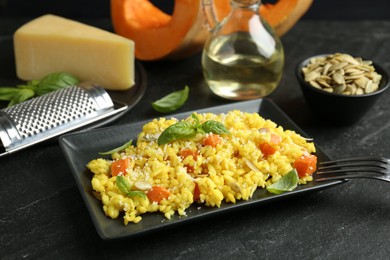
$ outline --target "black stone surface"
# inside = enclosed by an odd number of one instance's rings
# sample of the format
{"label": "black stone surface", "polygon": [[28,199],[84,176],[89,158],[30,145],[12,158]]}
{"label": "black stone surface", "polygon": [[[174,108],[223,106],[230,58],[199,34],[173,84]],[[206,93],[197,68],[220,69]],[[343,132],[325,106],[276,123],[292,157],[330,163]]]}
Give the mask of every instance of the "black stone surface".
{"label": "black stone surface", "polygon": [[[231,213],[135,238],[112,241],[102,241],[96,232],[68,167],[56,142],[36,146],[0,160],[0,259],[40,258],[51,259],[60,258],[159,259],[388,259],[390,252],[390,187],[388,183],[371,180],[353,180],[333,188]],[[325,125],[312,117],[294,75],[294,67],[299,60],[311,55],[322,53],[344,52],[372,59],[382,64],[386,70],[390,72],[390,21],[301,21],[282,39],[286,58],[284,75],[279,88],[269,97],[307,133],[312,136],[325,153],[334,158],[364,155],[378,155],[390,157],[390,91],[386,92],[370,111],[356,124],[344,127]],[[189,101],[177,112],[183,112],[221,104],[230,104],[234,108],[234,102],[214,97],[203,80],[199,55],[180,61],[143,63],[148,77],[148,88],[142,100],[128,113],[115,124],[120,124],[153,118],[161,115],[151,109],[150,102],[188,84],[191,89]],[[0,49],[0,69],[4,85],[17,82],[12,58]],[[11,35],[27,19],[1,19],[0,24],[0,40]],[[108,19],[84,20],[84,22],[106,29],[112,28]]]}

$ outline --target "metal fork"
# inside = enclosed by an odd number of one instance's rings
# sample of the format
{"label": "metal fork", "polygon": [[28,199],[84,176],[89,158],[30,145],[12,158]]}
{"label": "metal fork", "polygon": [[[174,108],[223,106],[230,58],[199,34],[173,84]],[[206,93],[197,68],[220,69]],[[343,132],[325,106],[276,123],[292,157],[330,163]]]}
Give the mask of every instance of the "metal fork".
{"label": "metal fork", "polygon": [[390,182],[390,159],[379,157],[366,156],[364,157],[359,157],[336,160],[324,162],[320,162],[317,172],[317,176],[316,181],[336,180],[356,178],[367,178],[376,179],[388,182]]}

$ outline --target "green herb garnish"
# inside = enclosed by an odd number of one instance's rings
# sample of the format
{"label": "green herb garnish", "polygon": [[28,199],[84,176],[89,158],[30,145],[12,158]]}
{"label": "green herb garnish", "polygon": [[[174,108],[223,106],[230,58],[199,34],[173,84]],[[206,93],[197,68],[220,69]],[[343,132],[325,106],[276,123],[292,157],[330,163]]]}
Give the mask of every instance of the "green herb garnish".
{"label": "green herb garnish", "polygon": [[144,192],[140,191],[133,191],[131,190],[132,186],[123,176],[116,176],[116,184],[119,190],[123,193],[129,197],[138,196],[143,197],[141,198],[146,199],[146,195]]}
{"label": "green herb garnish", "polygon": [[194,125],[188,122],[182,121],[167,127],[161,134],[158,139],[158,145],[162,145],[179,139],[183,139],[190,138],[194,137],[197,133],[198,132]]}
{"label": "green herb garnish", "polygon": [[186,139],[194,137],[198,133],[202,134],[206,133],[223,134],[231,134],[222,123],[212,120],[207,121],[201,124],[200,123],[198,117],[193,112],[192,117],[195,121],[193,123],[185,121],[181,121],[168,127],[162,132],[157,141],[159,146],[176,140],[182,139]]}
{"label": "green herb garnish", "polygon": [[181,107],[187,101],[189,93],[189,86],[184,86],[186,87],[182,90],[176,91],[171,93],[164,97],[152,103],[152,107],[157,111],[163,113],[169,113],[175,111]]}
{"label": "green herb garnish", "polygon": [[132,145],[132,140],[129,140],[129,141],[122,145],[109,151],[105,152],[99,152],[100,155],[110,155],[121,151],[126,149],[128,147]]}
{"label": "green herb garnish", "polygon": [[8,108],[14,105],[25,101],[36,96],[40,96],[59,89],[76,85],[79,83],[79,80],[71,74],[62,72],[57,72],[48,75],[40,80],[34,80],[28,81],[25,85],[21,85],[14,87],[0,87],[0,100],[5,101],[9,101]]}
{"label": "green herb garnish", "polygon": [[217,121],[210,120],[205,122],[201,125],[202,130],[207,133],[224,134],[228,134],[230,133],[225,127],[223,124]]}
{"label": "green herb garnish", "polygon": [[295,168],[285,175],[280,179],[266,188],[269,192],[276,194],[281,194],[281,193],[294,190],[297,187],[298,183],[298,174]]}
{"label": "green herb garnish", "polygon": [[10,99],[10,103],[9,101],[8,107],[12,106],[19,103],[23,102],[35,96],[35,92],[33,90],[29,89],[25,88],[27,89],[20,88],[22,89],[18,89],[18,91],[14,93],[14,94]]}
{"label": "green herb garnish", "polygon": [[57,72],[59,73],[54,73],[50,74],[43,78],[39,81],[37,81],[36,93],[39,97],[40,96],[59,89],[64,88],[71,86],[77,85],[79,82],[79,80],[71,74],[62,72]]}

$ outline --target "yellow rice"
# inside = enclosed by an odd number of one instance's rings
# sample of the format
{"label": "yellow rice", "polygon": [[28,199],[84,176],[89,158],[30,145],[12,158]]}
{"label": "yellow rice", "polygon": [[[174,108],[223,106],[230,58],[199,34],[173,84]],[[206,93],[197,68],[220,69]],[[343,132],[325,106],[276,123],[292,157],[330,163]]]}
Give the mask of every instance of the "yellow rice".
{"label": "yellow rice", "polygon": [[[292,165],[296,159],[306,153],[315,153],[315,147],[313,143],[308,142],[298,134],[290,130],[285,130],[271,121],[263,118],[258,113],[245,113],[237,110],[217,115],[209,113],[197,115],[201,123],[210,120],[220,121],[232,134],[221,135],[223,142],[216,147],[202,145],[203,133],[189,140],[179,140],[159,146],[156,139],[165,128],[179,121],[174,118],[168,119],[164,118],[156,119],[144,125],[135,145],[127,148],[122,152],[113,154],[111,159],[98,158],[89,162],[87,166],[93,174],[92,181],[92,186],[96,196],[101,200],[105,214],[113,219],[123,214],[124,223],[138,223],[142,219],[141,215],[148,212],[162,212],[168,220],[176,213],[180,216],[185,216],[187,208],[194,203],[193,196],[196,181],[200,191],[200,198],[197,203],[212,207],[220,207],[222,202],[234,203],[238,200],[250,200],[257,188],[264,188],[278,180],[292,169]],[[122,193],[116,186],[116,177],[110,175],[110,166],[113,160],[129,156],[131,164],[124,176],[131,184],[140,181],[164,187],[169,190],[170,196],[159,203],[153,202],[139,196],[129,197]],[[279,135],[282,140],[277,146],[277,152],[265,158],[257,144],[270,140],[271,133]],[[196,160],[191,156],[184,158],[178,154],[184,148],[190,148],[199,152]],[[300,185],[312,180],[311,175],[299,180]],[[185,165],[191,165],[194,169],[193,173],[188,173]],[[185,120],[192,122],[193,118],[189,117]],[[269,129],[264,132],[260,129]]]}

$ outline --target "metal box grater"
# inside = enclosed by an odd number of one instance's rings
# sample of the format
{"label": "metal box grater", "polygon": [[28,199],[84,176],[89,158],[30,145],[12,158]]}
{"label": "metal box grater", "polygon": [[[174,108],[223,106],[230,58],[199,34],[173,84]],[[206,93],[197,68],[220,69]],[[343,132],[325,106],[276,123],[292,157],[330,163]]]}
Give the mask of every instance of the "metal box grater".
{"label": "metal box grater", "polygon": [[42,96],[34,98],[11,107],[0,110],[0,157],[14,152],[65,133],[90,124],[117,113],[127,107],[125,106],[115,110],[114,104],[109,95],[102,87],[88,83],[84,83],[79,85],[58,90]]}

